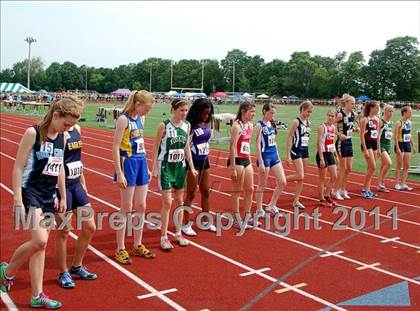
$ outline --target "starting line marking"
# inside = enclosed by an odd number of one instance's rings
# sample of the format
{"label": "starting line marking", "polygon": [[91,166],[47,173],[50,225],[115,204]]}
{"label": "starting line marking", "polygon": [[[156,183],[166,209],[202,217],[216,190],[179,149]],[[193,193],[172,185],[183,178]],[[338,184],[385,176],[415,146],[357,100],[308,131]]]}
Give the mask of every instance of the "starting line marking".
{"label": "starting line marking", "polygon": [[255,270],[243,273],[240,274],[241,277],[247,276],[263,272],[270,270],[272,269],[267,267],[266,268],[258,269],[260,270]]}
{"label": "starting line marking", "polygon": [[[279,294],[286,292],[291,290],[291,288],[284,288],[282,289],[276,290],[275,292]],[[302,283],[298,284],[291,286],[293,288],[297,289],[303,287],[307,285],[306,283]]]}
{"label": "starting line marking", "polygon": [[[157,294],[157,293],[148,293],[150,294],[140,295],[142,296],[137,296],[137,298],[141,300],[142,299],[150,298],[158,295]],[[171,288],[173,289],[170,289],[158,292],[160,294],[164,295],[169,293],[177,291],[177,289],[175,288]]]}
{"label": "starting line marking", "polygon": [[363,270],[375,267],[380,265],[380,263],[378,262],[376,263],[375,263],[368,265],[364,265],[357,268],[356,269],[360,271]]}
{"label": "starting line marking", "polygon": [[379,242],[383,243],[394,242],[400,239],[400,237],[395,237],[393,238],[385,239]]}
{"label": "starting line marking", "polygon": [[335,252],[327,252],[324,254],[320,255],[320,257],[325,258],[325,257],[334,256],[345,252],[343,251],[337,251]]}

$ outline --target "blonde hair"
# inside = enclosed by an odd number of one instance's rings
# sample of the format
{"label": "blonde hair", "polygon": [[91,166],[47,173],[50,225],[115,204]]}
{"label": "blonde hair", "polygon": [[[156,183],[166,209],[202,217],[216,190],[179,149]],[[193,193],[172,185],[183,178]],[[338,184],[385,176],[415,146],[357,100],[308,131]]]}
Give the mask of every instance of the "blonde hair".
{"label": "blonde hair", "polygon": [[55,112],[59,113],[59,117],[65,117],[70,116],[74,118],[79,118],[82,112],[84,104],[81,100],[74,96],[69,96],[53,101],[50,105],[49,110],[39,124],[39,128],[41,143],[47,142],[48,136],[47,138],[48,128],[51,123],[53,116]]}
{"label": "blonde hair", "polygon": [[341,105],[344,109],[346,103],[351,101],[355,101],[355,98],[349,94],[348,93],[344,93],[346,94],[343,94],[340,100]]}
{"label": "blonde hair", "polygon": [[301,112],[308,109],[312,109],[313,107],[313,105],[311,101],[307,100],[306,100],[302,102],[299,107],[299,111]]}
{"label": "blonde hair", "polygon": [[127,112],[129,114],[135,111],[135,106],[138,101],[141,105],[151,104],[149,105],[153,106],[155,104],[155,100],[151,93],[148,93],[150,92],[143,90],[139,90],[141,91],[133,91],[130,95],[124,107],[123,112]]}
{"label": "blonde hair", "polygon": [[393,105],[389,104],[386,104],[384,108],[384,112],[388,111],[389,110],[394,108]]}

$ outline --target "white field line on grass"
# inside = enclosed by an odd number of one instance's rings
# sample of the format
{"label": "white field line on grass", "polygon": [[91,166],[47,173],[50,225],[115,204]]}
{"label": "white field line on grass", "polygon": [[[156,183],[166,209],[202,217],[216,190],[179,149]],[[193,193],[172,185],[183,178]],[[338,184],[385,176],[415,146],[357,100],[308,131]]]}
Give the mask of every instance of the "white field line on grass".
{"label": "white field line on grass", "polygon": [[[275,237],[289,241],[311,249],[316,251],[326,253],[326,250],[310,244],[294,239],[285,236],[281,236],[273,232],[263,229],[259,228],[255,228],[255,230],[271,235]],[[372,267],[371,269],[384,274],[406,281],[419,285],[420,285],[420,282],[410,278],[376,267]],[[334,254],[330,255],[355,264],[360,266],[367,265],[366,263],[359,261],[349,257],[343,256],[339,254]],[[161,196],[161,194],[151,190],[147,191],[158,196]],[[195,209],[201,209],[197,206],[193,205]],[[92,169],[88,169],[95,173],[96,171]],[[110,176],[108,176],[108,179],[114,179]],[[213,211],[212,214],[216,214]],[[3,154],[3,152],[0,153]]]}
{"label": "white field line on grass", "polygon": [[[95,130],[96,134],[95,135],[103,136],[109,139],[113,139],[113,136],[109,135],[105,135],[97,132],[102,130],[91,128],[86,128],[86,130],[92,132]],[[83,138],[86,138],[103,142],[106,140],[96,138],[83,134]],[[153,139],[149,137],[144,137],[145,141],[148,140],[147,144],[153,145]],[[210,153],[209,157],[217,158],[222,160],[227,161],[227,158],[221,157],[217,157],[211,154]],[[223,153],[228,155],[228,151],[220,149],[218,149],[214,152]],[[295,171],[286,167],[288,166],[283,166],[285,172],[289,172],[293,173]],[[351,180],[347,183],[363,186],[363,184],[359,182],[351,181]],[[353,175],[362,176],[366,175],[356,172],[351,172],[350,177]],[[412,192],[405,192],[403,193],[416,196],[420,196],[420,194]],[[304,175],[317,177],[319,175],[307,172]],[[12,119],[20,124],[27,125],[27,124],[18,119]],[[391,188],[389,190],[396,193],[401,193],[401,192]],[[351,194],[361,197],[359,193],[348,192]],[[313,187],[317,186],[312,184],[306,183],[303,184]],[[269,178],[275,180],[275,177],[270,175]],[[225,167],[220,165],[216,164],[211,164],[216,166]],[[256,157],[251,155],[251,159],[256,159]],[[311,164],[310,163],[310,167],[317,167]],[[373,176],[374,179],[377,179],[377,176]],[[375,199],[381,199],[380,197]],[[25,127],[21,129],[26,129]],[[12,125],[7,124],[8,126]],[[412,184],[415,185],[415,183]]]}

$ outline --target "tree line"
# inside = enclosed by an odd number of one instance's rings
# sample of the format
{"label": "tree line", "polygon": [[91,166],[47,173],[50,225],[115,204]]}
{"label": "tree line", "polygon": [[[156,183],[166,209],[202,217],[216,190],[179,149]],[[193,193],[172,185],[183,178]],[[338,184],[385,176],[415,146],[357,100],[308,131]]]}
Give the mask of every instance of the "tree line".
{"label": "tree line", "polygon": [[[347,92],[356,96],[364,94],[372,98],[390,100],[420,101],[420,55],[418,47],[418,40],[414,37],[405,36],[387,40],[384,50],[374,50],[366,61],[361,51],[349,53],[341,52],[333,57],[312,55],[308,52],[294,52],[288,61],[277,59],[267,62],[259,55],[252,56],[237,48],[228,52],[225,58],[220,61],[213,59],[198,60],[194,59],[183,59],[173,63],[173,75],[172,79],[174,87],[201,88],[202,66],[204,70],[203,88],[206,95],[215,91],[232,92],[234,75],[235,92],[264,93],[271,95],[295,95],[301,98],[330,98]],[[118,88],[141,89],[149,89],[150,75],[152,79],[152,92],[167,92],[171,86],[171,59],[149,58],[137,63],[132,63],[111,68],[80,66],[68,61],[63,63],[53,62],[46,69],[41,58],[37,57],[31,61],[31,90],[45,89],[51,91],[83,89],[95,90],[101,93],[108,93]],[[26,86],[27,72],[27,60],[23,60],[0,72],[0,82],[16,82]]]}

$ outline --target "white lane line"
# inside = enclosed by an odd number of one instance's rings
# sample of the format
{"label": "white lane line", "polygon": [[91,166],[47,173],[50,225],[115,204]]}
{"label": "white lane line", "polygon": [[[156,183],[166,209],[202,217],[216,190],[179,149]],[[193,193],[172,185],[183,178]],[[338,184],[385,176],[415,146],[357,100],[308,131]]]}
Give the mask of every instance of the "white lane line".
{"label": "white lane line", "polygon": [[240,274],[241,277],[248,276],[255,274],[257,274],[259,272],[263,272],[271,270],[272,269],[267,267],[265,268],[264,268],[256,270],[243,273]]}

